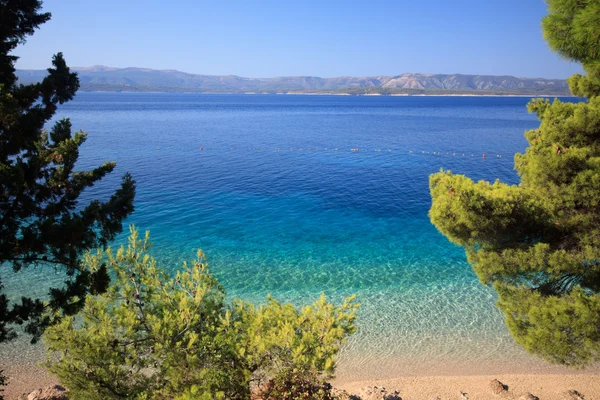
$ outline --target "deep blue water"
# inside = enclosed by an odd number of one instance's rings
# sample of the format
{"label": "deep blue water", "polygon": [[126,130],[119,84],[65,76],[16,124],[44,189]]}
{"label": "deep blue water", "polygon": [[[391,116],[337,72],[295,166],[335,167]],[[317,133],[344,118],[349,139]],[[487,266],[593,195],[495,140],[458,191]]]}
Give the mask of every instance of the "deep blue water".
{"label": "deep blue water", "polygon": [[[478,179],[519,182],[513,167],[513,154],[525,150],[524,130],[535,128],[540,122],[526,111],[527,98],[473,97],[383,97],[79,93],[75,100],[61,107],[58,117],[70,117],[74,127],[90,133],[80,155],[80,166],[87,169],[108,160],[117,161],[117,171],[88,193],[87,197],[107,197],[115,187],[121,174],[128,170],[137,181],[136,211],[126,222],[151,231],[154,255],[172,271],[184,260],[193,259],[197,248],[203,248],[214,271],[230,295],[261,302],[268,293],[282,300],[299,304],[315,300],[322,291],[336,301],[355,293],[362,305],[358,331],[343,354],[340,373],[350,376],[379,376],[416,373],[452,359],[456,363],[502,366],[517,360],[540,366],[514,345],[495,306],[494,292],[479,284],[461,249],[449,243],[429,222],[428,176],[442,168]],[[28,285],[26,274],[6,283],[9,290]]]}

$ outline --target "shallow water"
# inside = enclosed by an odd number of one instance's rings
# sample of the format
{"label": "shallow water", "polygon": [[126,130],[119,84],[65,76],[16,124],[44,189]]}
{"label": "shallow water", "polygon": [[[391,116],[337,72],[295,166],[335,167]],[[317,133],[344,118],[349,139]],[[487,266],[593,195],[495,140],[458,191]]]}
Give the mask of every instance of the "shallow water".
{"label": "shallow water", "polygon": [[[539,125],[535,117],[526,113],[527,98],[469,97],[382,97],[79,93],[75,100],[61,107],[59,116],[70,116],[74,128],[89,131],[89,137],[81,152],[80,166],[88,168],[110,159],[118,162],[117,172],[85,195],[89,197],[108,197],[123,172],[129,171],[138,182],[135,213],[126,221],[151,232],[154,255],[172,271],[195,255],[196,248],[203,248],[214,271],[230,295],[261,302],[268,293],[281,300],[298,303],[313,302],[323,291],[338,303],[344,297],[355,293],[361,306],[358,331],[351,339],[340,360],[339,376],[351,379],[430,373],[451,374],[450,364],[466,373],[543,369],[551,368],[526,354],[513,343],[494,304],[494,292],[479,284],[461,249],[449,243],[427,220],[429,205],[428,176],[442,168],[474,178],[515,183],[519,180],[513,169],[513,154],[526,148],[523,132]],[[13,295],[31,289],[33,280],[56,281],[60,278],[31,270],[26,273],[7,277],[7,292]],[[15,362],[22,342],[12,343],[0,357],[1,363]]]}

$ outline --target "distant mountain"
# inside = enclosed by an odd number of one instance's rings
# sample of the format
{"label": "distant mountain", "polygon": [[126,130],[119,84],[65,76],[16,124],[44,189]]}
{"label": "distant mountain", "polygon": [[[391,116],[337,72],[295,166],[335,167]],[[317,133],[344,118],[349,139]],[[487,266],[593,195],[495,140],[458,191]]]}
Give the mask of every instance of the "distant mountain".
{"label": "distant mountain", "polygon": [[[409,73],[393,76],[347,77],[324,78],[307,76],[300,76],[265,78],[246,78],[232,75],[220,76],[191,74],[173,70],[157,70],[141,68],[115,68],[103,66],[71,68],[78,72],[82,91],[145,91],[243,93],[253,92],[268,93],[313,93],[386,94],[447,94],[454,93],[555,95],[569,95],[568,87],[565,80],[534,78],[519,78],[511,76],[471,75],[453,74],[425,74]],[[44,70],[17,70],[17,75],[22,83],[40,81],[48,73]]]}

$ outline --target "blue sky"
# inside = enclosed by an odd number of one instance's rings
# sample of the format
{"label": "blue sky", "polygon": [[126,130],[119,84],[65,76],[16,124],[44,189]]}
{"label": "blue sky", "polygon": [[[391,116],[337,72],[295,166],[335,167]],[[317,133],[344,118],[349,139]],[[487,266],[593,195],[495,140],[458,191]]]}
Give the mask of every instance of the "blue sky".
{"label": "blue sky", "polygon": [[27,69],[47,68],[54,53],[62,50],[70,66],[107,65],[117,67],[142,67],[158,69],[175,69],[192,73],[222,75],[231,74],[249,77],[308,75],[326,77],[339,76],[394,75],[406,72],[511,75],[524,77],[565,78],[580,70],[579,65],[561,59],[548,48],[542,37],[540,21],[546,12],[546,4],[541,0],[403,0],[388,1],[268,0],[213,0],[44,0],[44,9],[52,13],[52,20],[41,27],[15,54],[21,57],[16,67]]}

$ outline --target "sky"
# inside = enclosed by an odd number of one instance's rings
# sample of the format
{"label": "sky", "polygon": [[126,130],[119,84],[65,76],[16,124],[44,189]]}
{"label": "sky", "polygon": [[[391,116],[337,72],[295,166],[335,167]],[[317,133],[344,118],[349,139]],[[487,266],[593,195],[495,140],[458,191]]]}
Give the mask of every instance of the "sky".
{"label": "sky", "polygon": [[364,0],[239,0],[44,0],[43,9],[52,13],[52,18],[15,51],[20,69],[44,69],[49,67],[52,55],[62,51],[69,66],[85,67],[95,65],[160,69],[173,69],[195,74],[265,77],[308,75],[322,77],[396,75],[403,73],[449,73],[507,75],[522,77],[565,78],[581,70],[580,65],[562,59],[550,50],[543,39],[540,22],[547,9],[544,0]]}

